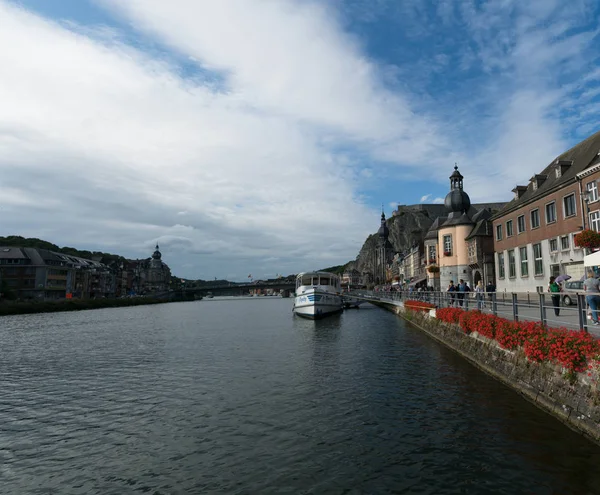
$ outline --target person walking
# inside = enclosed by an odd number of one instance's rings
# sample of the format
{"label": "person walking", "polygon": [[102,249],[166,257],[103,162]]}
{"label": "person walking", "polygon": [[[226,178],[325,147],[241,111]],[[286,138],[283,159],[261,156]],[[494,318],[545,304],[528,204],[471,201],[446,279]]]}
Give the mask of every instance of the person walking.
{"label": "person walking", "polygon": [[470,287],[467,285],[463,279],[459,279],[459,284],[457,290],[458,303],[460,307],[462,307],[464,302],[464,299],[466,295],[466,293],[471,291]]}
{"label": "person walking", "polygon": [[477,284],[475,289],[475,293],[477,302],[477,309],[481,311],[481,310],[485,308],[485,301],[484,297],[485,291],[482,281],[480,280]]}
{"label": "person walking", "polygon": [[[552,301],[554,308],[554,312],[556,316],[560,316],[560,296],[561,288],[559,284],[555,281],[556,277],[551,276],[549,280],[548,292],[550,292]],[[599,294],[600,296],[600,291]]]}
{"label": "person walking", "polygon": [[447,289],[447,291],[449,294],[449,306],[452,307],[454,306],[455,298],[456,294],[455,294],[457,290],[455,285],[454,284],[453,280],[451,280],[449,285]]}
{"label": "person walking", "polygon": [[588,305],[592,311],[592,319],[594,325],[599,325],[598,316],[598,310],[600,307],[600,282],[594,275],[593,271],[588,270],[587,277],[583,284],[586,296],[586,300]]}

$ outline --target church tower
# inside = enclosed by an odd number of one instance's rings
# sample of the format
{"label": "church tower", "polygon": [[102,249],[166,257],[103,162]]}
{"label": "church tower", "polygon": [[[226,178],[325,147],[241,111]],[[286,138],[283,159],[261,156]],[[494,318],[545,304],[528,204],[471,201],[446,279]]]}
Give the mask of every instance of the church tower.
{"label": "church tower", "polygon": [[386,281],[387,257],[391,255],[391,246],[389,242],[389,230],[386,223],[385,214],[382,207],[381,220],[381,224],[378,232],[376,262],[374,269],[375,273],[376,283],[385,285]]}

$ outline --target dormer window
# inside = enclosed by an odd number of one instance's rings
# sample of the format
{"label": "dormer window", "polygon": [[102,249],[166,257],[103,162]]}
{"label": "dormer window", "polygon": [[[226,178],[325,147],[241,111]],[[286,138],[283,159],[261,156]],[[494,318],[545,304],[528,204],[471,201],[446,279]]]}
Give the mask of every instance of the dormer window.
{"label": "dormer window", "polygon": [[537,174],[530,179],[530,180],[533,190],[537,190],[545,181],[547,179],[547,175]]}
{"label": "dormer window", "polygon": [[573,162],[574,161],[568,160],[557,160],[556,163],[556,170],[555,168],[556,177],[558,178],[565,174],[568,169],[572,166]]}
{"label": "dormer window", "polygon": [[525,193],[527,190],[527,186],[521,186],[517,185],[512,191],[514,194],[514,199],[517,200],[521,198]]}

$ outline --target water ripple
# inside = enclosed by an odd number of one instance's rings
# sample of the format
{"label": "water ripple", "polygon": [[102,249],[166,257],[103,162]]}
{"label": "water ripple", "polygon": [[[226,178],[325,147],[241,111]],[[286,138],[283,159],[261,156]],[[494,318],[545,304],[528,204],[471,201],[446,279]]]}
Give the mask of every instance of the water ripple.
{"label": "water ripple", "polygon": [[493,493],[596,494],[600,479],[596,472],[600,451],[507,389],[387,312],[368,307],[317,322],[292,317],[290,300],[267,298],[259,300],[201,302],[42,315],[7,317],[0,319],[0,386],[0,477],[3,494],[242,493],[420,493],[424,494]]}

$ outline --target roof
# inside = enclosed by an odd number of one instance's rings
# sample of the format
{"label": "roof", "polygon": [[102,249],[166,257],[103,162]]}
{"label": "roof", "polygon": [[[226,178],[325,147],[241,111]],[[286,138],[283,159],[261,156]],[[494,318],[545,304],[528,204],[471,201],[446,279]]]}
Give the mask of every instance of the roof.
{"label": "roof", "polygon": [[[523,206],[539,199],[565,186],[573,183],[577,180],[576,175],[585,170],[599,161],[598,154],[600,151],[600,130],[594,134],[557,157],[541,172],[533,175],[532,180],[541,176],[546,176],[546,178],[535,190],[531,181],[519,199],[516,198],[511,201],[502,209],[492,217],[492,220],[499,218],[518,209]],[[554,170],[562,165],[565,169],[558,178]]]}
{"label": "roof", "polygon": [[475,237],[483,236],[487,236],[492,237],[492,231],[491,224],[490,220],[486,218],[483,218],[478,221],[469,234],[464,240],[469,240]]}
{"label": "roof", "polygon": [[431,239],[436,239],[436,241],[438,236],[437,232],[439,229],[441,225],[448,218],[444,216],[443,217],[441,216],[442,217],[437,217],[431,226],[426,234],[424,239],[426,240]]}
{"label": "roof", "polygon": [[26,255],[20,248],[16,247],[3,247],[3,245],[0,249],[0,259],[29,259]]}

